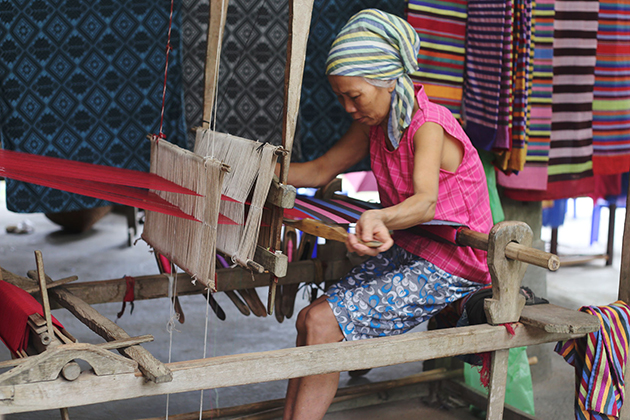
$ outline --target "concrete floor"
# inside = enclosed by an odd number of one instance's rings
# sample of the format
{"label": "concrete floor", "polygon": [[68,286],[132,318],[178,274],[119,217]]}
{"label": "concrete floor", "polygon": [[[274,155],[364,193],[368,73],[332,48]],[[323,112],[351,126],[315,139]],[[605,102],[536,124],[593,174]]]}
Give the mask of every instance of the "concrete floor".
{"label": "concrete floor", "polygon": [[[0,266],[21,276],[35,267],[33,251],[42,250],[46,271],[54,280],[76,274],[82,282],[156,273],[157,267],[147,245],[140,240],[134,247],[127,247],[127,231],[124,216],[110,213],[85,234],[68,234],[40,214],[17,214],[8,212],[4,206],[4,184],[0,182]],[[211,313],[209,319],[207,356],[214,356],[279,349],[293,346],[295,338],[294,318],[278,323],[274,317],[260,318],[242,316],[224,294],[217,294],[216,299],[226,312],[228,320],[220,321]],[[616,300],[624,209],[618,209],[615,248],[615,265],[605,268],[601,260],[582,266],[564,268],[548,275],[548,297],[551,302],[575,309],[587,304],[606,304]],[[551,344],[542,348],[550,362],[539,367],[546,371],[533,371],[535,400],[537,419],[568,419],[573,417],[573,369],[552,351]],[[143,346],[159,359],[168,362],[170,338],[166,328],[169,317],[168,300],[137,301],[132,316],[128,311],[117,323],[131,335],[153,334],[156,340]],[[205,299],[199,295],[180,298],[187,321],[183,325],[177,324],[172,340],[171,361],[188,360],[203,357],[203,348],[206,308]],[[329,413],[325,418],[329,420],[347,419],[426,418],[438,419],[473,418],[465,409],[449,411],[428,409],[417,396],[406,401],[386,402],[380,406]],[[165,416],[167,397],[160,396],[70,409],[71,418],[100,419],[138,419]],[[203,395],[203,409],[231,406],[283,397],[286,386],[285,380],[267,383],[205,391]],[[583,202],[577,218],[569,218],[559,232],[560,253],[602,253],[606,244],[589,245],[590,214]],[[342,372],[340,386],[398,378],[422,371],[422,362],[374,369],[363,378],[354,379]],[[97,343],[103,341],[65,311],[60,310],[53,313],[79,341]],[[199,410],[200,392],[170,395],[168,402],[170,415]],[[25,235],[7,234],[4,227],[27,219],[32,222],[35,232]],[[7,415],[7,419],[60,419],[59,411]],[[120,304],[94,305],[98,311],[113,320],[120,309]],[[306,306],[307,293],[299,293],[296,309]],[[0,350],[0,361],[11,357],[3,346]],[[259,295],[265,302],[266,290],[258,289]],[[550,233],[544,229],[543,238]]]}

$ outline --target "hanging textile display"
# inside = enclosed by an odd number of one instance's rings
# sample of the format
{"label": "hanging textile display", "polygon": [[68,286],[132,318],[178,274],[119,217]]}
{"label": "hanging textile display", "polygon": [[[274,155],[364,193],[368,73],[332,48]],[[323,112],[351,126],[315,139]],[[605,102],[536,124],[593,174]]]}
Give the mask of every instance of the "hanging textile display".
{"label": "hanging textile display", "polygon": [[593,173],[598,174],[618,174],[626,172],[630,169],[630,21],[628,17],[628,3],[611,0],[600,0],[599,25],[597,40],[597,60],[595,70],[595,77],[593,111]]}
{"label": "hanging textile display", "polygon": [[510,138],[509,134],[510,120],[510,98],[512,75],[512,43],[513,5],[512,0],[469,0],[468,5],[468,16],[466,40],[466,63],[462,117],[467,134],[477,149],[509,149]]}
{"label": "hanging textile display", "polygon": [[513,54],[512,61],[512,73],[510,103],[510,111],[509,150],[500,153],[499,166],[503,171],[509,172],[522,170],[525,164],[529,127],[529,93],[532,87],[532,42],[532,0],[514,0],[514,7],[512,47]]}
{"label": "hanging textile display", "polygon": [[592,157],[593,153],[592,107],[593,101],[594,71],[596,59],[599,2],[594,0],[579,2],[557,0],[555,4],[553,68],[552,118],[548,172],[548,183],[546,191],[504,189],[504,195],[513,199],[525,201],[539,201],[587,195],[593,191]]}
{"label": "hanging textile display", "polygon": [[[169,13],[162,4],[124,0],[101,2],[46,2],[31,0],[17,2],[4,0],[0,2],[4,30],[0,30],[0,116],[2,145],[4,149],[111,166],[148,171],[150,145],[145,135],[156,130],[161,106],[166,32],[169,22]],[[76,210],[106,205],[106,201],[8,179],[7,184],[7,206],[10,211],[51,213]],[[166,105],[165,130],[174,143],[184,142],[185,127],[181,97],[181,74],[180,49],[177,44],[171,53],[169,81],[169,99]],[[174,36],[178,38],[180,1],[176,3],[173,25]]]}
{"label": "hanging textile display", "polygon": [[467,11],[467,2],[463,0],[453,0],[437,2],[425,0],[409,0],[407,20],[416,31],[421,39],[421,47],[418,58],[419,70],[411,74],[412,81],[423,85],[429,99],[433,102],[444,106],[450,110],[456,118],[460,118],[464,72]]}
{"label": "hanging textile display", "polygon": [[[217,101],[216,130],[230,133],[239,137],[277,144],[281,144],[285,65],[288,30],[288,0],[257,1],[230,0],[223,39]],[[205,67],[208,26],[208,0],[192,0],[184,2],[182,39],[185,50],[183,75],[187,120],[190,127],[198,127],[202,125]],[[189,144],[192,151],[196,135],[192,131],[189,135]],[[209,121],[210,127],[215,127],[215,121]]]}
{"label": "hanging textile display", "polygon": [[501,171],[497,171],[497,183],[503,187],[520,189],[547,190],[547,165],[549,157],[549,147],[551,127],[553,67],[552,68],[553,47],[554,0],[537,0],[533,6],[532,12],[534,25],[532,40],[534,50],[532,86],[529,102],[530,112],[527,149],[525,166],[518,172],[508,175]]}

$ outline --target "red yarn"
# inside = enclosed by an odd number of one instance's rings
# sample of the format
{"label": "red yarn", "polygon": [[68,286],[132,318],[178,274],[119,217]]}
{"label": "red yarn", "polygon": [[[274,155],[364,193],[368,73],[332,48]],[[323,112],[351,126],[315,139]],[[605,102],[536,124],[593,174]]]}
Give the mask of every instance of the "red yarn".
{"label": "red yarn", "polygon": [[[28,293],[19,287],[4,281],[0,281],[0,337],[12,353],[16,354],[20,350],[26,350],[28,343],[30,332],[28,325],[28,317],[33,314],[38,313],[43,317],[44,315],[41,304],[33,297]],[[53,324],[58,328],[63,328],[62,324],[53,316],[51,316]]]}
{"label": "red yarn", "polygon": [[[486,388],[489,386],[490,372],[491,352],[479,353],[482,360],[482,365],[479,371],[481,384]],[[516,323],[506,323],[504,324],[500,324],[504,326],[511,337],[515,335],[515,329]]]}
{"label": "red yarn", "polygon": [[[199,196],[196,192],[168,180],[153,173],[75,161],[71,160],[7,150],[0,150],[0,171],[14,172],[18,174],[22,173],[47,177],[52,176],[126,186]],[[12,178],[8,174],[6,177]]]}

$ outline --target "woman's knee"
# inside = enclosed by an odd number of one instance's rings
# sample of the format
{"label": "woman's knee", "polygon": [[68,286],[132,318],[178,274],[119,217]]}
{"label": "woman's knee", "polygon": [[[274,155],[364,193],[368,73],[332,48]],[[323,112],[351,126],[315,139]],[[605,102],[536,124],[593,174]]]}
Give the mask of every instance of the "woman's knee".
{"label": "woman's knee", "polygon": [[328,343],[342,340],[343,336],[336,319],[330,307],[326,301],[322,303],[314,306],[304,314],[303,324],[305,335],[307,345]]}

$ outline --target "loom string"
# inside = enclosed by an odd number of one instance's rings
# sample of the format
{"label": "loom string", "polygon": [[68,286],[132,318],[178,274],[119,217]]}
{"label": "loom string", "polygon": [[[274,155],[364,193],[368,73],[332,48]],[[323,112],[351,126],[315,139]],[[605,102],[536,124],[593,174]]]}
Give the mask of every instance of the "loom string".
{"label": "loom string", "polygon": [[171,43],[171,37],[173,16],[174,0],[171,0],[171,4],[170,11],[168,32],[166,50],[166,59],[164,77],[164,82],[162,98],[162,102],[160,122],[159,133],[158,138],[165,139],[166,137],[163,132],[163,124],[165,108],[165,102],[167,86],[167,78],[170,52],[172,48]]}
{"label": "loom string", "polygon": [[[162,97],[162,103],[160,115],[160,122],[158,138],[163,139],[167,139],[163,132],[163,126],[165,106],[165,102],[167,87],[167,81],[169,58],[171,47],[171,40],[174,0],[171,0],[168,32],[167,39],[164,78]],[[172,351],[172,338],[174,325],[173,316],[175,309],[174,310],[173,287],[174,284],[172,271],[174,267],[171,263],[170,267],[169,280],[169,292],[168,290],[170,304],[169,313],[169,320],[167,323],[167,329],[169,333],[169,343],[168,362],[171,363]],[[169,416],[169,412],[170,394],[167,394],[166,403],[166,410],[165,419],[168,420]],[[173,233],[173,238],[177,237],[175,229]],[[156,152],[156,155],[159,155],[159,147]],[[174,242],[175,241],[171,241],[172,247]],[[171,254],[173,257],[173,248]]]}

